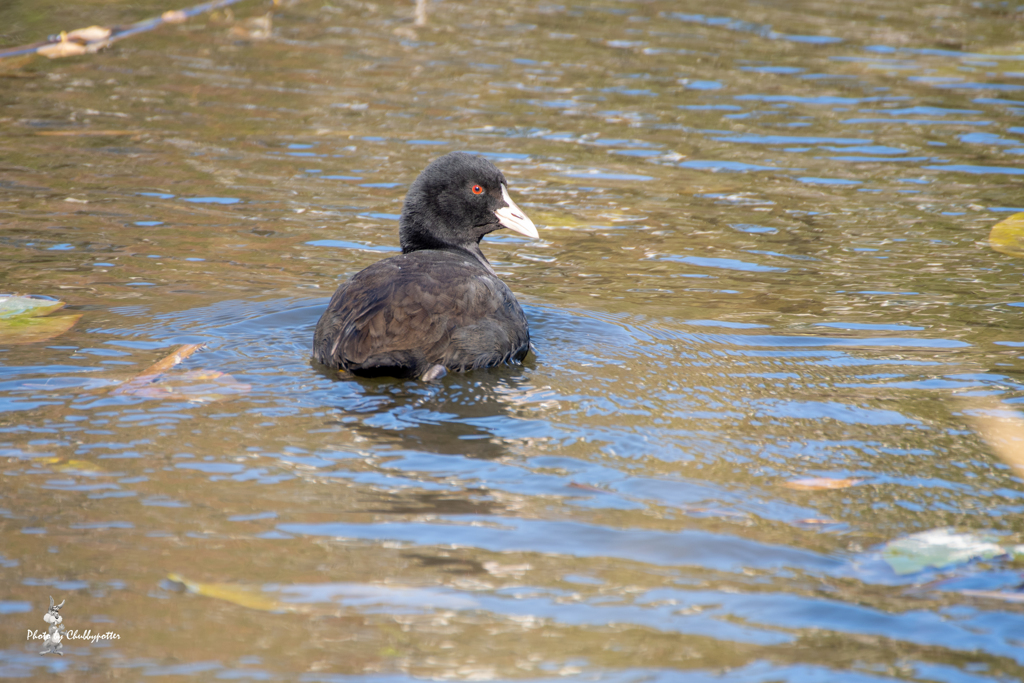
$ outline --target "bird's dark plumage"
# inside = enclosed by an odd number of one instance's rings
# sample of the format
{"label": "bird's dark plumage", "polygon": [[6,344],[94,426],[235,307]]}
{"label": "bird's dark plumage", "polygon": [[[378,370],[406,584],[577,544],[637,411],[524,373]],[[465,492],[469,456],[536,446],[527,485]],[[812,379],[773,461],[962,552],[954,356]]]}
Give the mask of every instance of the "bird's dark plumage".
{"label": "bird's dark plumage", "polygon": [[426,379],[442,376],[446,370],[463,371],[523,360],[530,348],[528,322],[512,291],[497,277],[478,245],[484,235],[505,226],[532,237],[538,237],[534,225],[509,197],[504,175],[485,158],[455,152],[436,160],[414,181],[407,195],[400,221],[401,255],[381,261],[358,273],[338,288],[315,329],[313,359],[326,366],[364,376],[386,375]]}

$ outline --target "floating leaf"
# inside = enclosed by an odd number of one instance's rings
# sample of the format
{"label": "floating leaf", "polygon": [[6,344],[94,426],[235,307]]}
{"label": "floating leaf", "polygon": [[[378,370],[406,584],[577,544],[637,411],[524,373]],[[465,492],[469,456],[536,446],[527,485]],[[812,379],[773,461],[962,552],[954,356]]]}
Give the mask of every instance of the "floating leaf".
{"label": "floating leaf", "polygon": [[182,362],[204,346],[203,344],[191,344],[181,346],[174,352],[155,363],[113,391],[116,394],[134,394],[143,388],[151,384],[161,375]]}
{"label": "floating leaf", "polygon": [[81,314],[46,318],[42,317],[63,307],[65,302],[43,297],[0,295],[0,345],[38,343],[60,335],[68,331],[81,318]]}
{"label": "floating leaf", "polygon": [[50,318],[21,318],[0,320],[0,345],[39,343],[61,335],[71,329],[83,315],[77,314]]}
{"label": "floating leaf", "polygon": [[[201,583],[188,580],[176,574],[170,574],[167,579],[192,593],[228,602],[244,607],[262,611],[313,614],[335,614],[339,608],[374,609],[382,606],[419,613],[427,609],[457,610],[462,609],[480,609],[480,605],[476,600],[452,593],[445,589],[423,588],[391,584],[381,585],[362,583],[336,583],[269,585],[262,586],[222,583]],[[526,572],[530,565],[510,565],[505,568],[515,572]]]}
{"label": "floating leaf", "polygon": [[859,479],[811,478],[802,478],[783,482],[782,486],[795,490],[819,490],[842,489],[854,486],[863,481]]}
{"label": "floating leaf", "polygon": [[154,377],[166,372],[175,366],[179,364],[204,347],[204,344],[188,344],[180,347],[172,353],[149,367],[136,377],[136,379],[144,379]]}
{"label": "floating leaf", "polygon": [[0,319],[6,319],[16,317],[38,317],[47,315],[65,306],[65,302],[45,297],[0,295]]}
{"label": "floating leaf", "polygon": [[204,344],[192,344],[179,347],[176,351],[152,365],[135,377],[116,388],[112,393],[117,394],[200,402],[212,402],[224,400],[250,391],[251,386],[237,381],[230,375],[219,371],[209,370],[197,370],[174,376],[165,376],[167,372],[202,348]]}
{"label": "floating leaf", "polygon": [[1024,257],[1024,213],[1016,213],[994,225],[990,232],[989,239],[990,246],[995,250],[1008,255],[1018,257]]}
{"label": "floating leaf", "polygon": [[176,574],[169,574],[168,579],[183,586],[191,593],[225,601],[234,604],[251,609],[272,612],[293,612],[308,611],[304,606],[282,602],[271,597],[258,586],[248,586],[236,584],[220,583],[201,583],[187,580]]}
{"label": "floating leaf", "polygon": [[79,459],[70,459],[65,463],[56,464],[53,469],[60,472],[68,473],[107,474],[106,470],[91,462]]}
{"label": "floating leaf", "polygon": [[993,397],[972,397],[964,400],[975,429],[989,445],[998,457],[1012,468],[1018,477],[1024,477],[1024,418],[1016,411],[1009,408]]}
{"label": "floating leaf", "polygon": [[889,542],[882,551],[882,557],[898,575],[910,574],[929,568],[941,569],[979,559],[985,560],[1007,555],[1008,551],[996,542],[999,538],[988,534],[984,536],[970,533],[958,533],[948,528],[939,528],[915,534]]}
{"label": "floating leaf", "polygon": [[92,474],[99,474],[106,473],[104,469],[86,460],[74,459],[69,459],[65,462],[64,456],[48,456],[34,459],[34,463],[51,465],[53,470],[63,472],[87,473]]}
{"label": "floating leaf", "polygon": [[[126,26],[120,26],[113,29],[95,25],[89,27],[61,33],[59,42],[46,41],[0,51],[0,60],[13,56],[32,52],[52,58],[56,58],[95,53],[118,40],[152,30],[166,23],[176,24],[186,22],[190,16],[235,4],[242,0],[216,0],[198,4],[184,10],[174,10],[165,12],[158,18],[145,19]],[[0,77],[22,77],[17,73],[13,74],[0,70]],[[274,6],[281,4],[275,0]],[[23,77],[34,77],[34,75],[26,75]]]}
{"label": "floating leaf", "polygon": [[62,40],[56,43],[45,45],[37,49],[36,52],[51,59],[83,55],[87,53],[87,48],[83,45],[77,42]]}
{"label": "floating leaf", "polygon": [[80,29],[76,29],[67,33],[63,39],[87,43],[100,40],[104,40],[110,36],[112,32],[109,28],[94,25],[89,27]]}
{"label": "floating leaf", "polygon": [[164,12],[161,16],[162,22],[174,24],[187,22],[188,16],[184,11],[178,10],[170,10]]}

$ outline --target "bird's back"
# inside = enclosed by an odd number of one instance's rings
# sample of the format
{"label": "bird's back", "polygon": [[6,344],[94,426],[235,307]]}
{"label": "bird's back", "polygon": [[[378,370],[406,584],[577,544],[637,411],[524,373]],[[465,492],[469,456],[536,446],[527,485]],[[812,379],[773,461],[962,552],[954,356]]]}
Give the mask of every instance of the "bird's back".
{"label": "bird's back", "polygon": [[312,356],[321,364],[366,376],[389,375],[401,377],[420,377],[431,367],[439,364],[450,370],[463,371],[524,359],[529,349],[528,323],[510,288],[469,254],[458,250],[424,250],[389,258],[367,267],[339,287],[317,325]]}

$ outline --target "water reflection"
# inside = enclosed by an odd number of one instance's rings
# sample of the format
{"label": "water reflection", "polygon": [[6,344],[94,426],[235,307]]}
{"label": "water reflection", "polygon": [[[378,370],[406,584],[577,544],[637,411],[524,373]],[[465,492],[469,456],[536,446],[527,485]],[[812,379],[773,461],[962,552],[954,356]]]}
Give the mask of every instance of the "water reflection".
{"label": "water reflection", "polygon": [[366,381],[350,378],[342,390],[346,397],[335,404],[338,419],[332,423],[351,431],[371,448],[419,451],[491,460],[507,456],[506,441],[523,442],[521,429],[509,423],[515,416],[517,405],[530,402],[522,398],[525,372],[534,365],[528,356],[524,367],[495,368],[488,371],[450,377],[429,386],[414,382],[400,383],[387,379]]}

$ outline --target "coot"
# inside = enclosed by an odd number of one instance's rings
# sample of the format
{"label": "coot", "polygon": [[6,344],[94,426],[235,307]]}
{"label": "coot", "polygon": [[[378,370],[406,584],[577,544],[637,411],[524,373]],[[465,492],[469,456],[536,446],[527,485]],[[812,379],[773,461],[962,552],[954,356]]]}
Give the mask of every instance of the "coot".
{"label": "coot", "polygon": [[463,371],[521,361],[529,352],[530,340],[527,320],[513,293],[498,277],[478,246],[483,236],[504,226],[532,238],[539,237],[535,225],[510,198],[503,174],[487,159],[455,151],[434,161],[416,179],[407,194],[399,224],[402,254],[376,263],[356,274],[338,288],[316,327],[312,354],[318,363],[362,376],[388,376],[433,380],[449,371]]}

